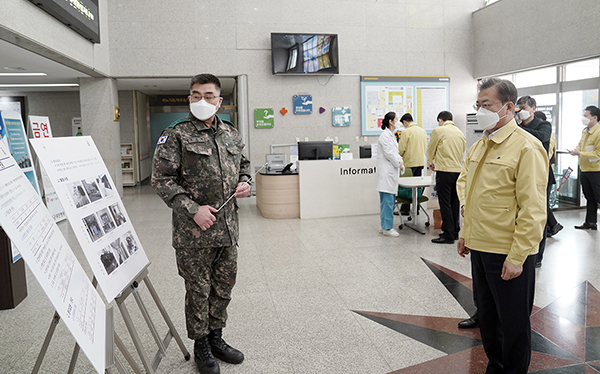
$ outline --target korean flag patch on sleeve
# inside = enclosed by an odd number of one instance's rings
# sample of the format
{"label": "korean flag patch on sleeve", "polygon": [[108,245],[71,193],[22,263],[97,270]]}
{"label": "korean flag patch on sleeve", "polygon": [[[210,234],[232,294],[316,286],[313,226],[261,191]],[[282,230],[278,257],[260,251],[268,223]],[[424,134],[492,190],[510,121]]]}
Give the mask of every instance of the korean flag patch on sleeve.
{"label": "korean flag patch on sleeve", "polygon": [[161,136],[158,140],[157,145],[165,144],[168,138],[168,135],[165,135]]}

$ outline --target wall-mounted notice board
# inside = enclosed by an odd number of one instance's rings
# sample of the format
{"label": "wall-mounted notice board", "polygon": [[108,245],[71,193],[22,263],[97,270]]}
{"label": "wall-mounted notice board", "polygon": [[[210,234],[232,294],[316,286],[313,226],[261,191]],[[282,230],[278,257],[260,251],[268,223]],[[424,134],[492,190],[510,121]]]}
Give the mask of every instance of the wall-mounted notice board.
{"label": "wall-mounted notice board", "polygon": [[406,113],[410,113],[416,123],[430,133],[438,124],[436,119],[439,112],[445,110],[450,110],[450,77],[444,76],[435,77],[421,76],[361,76],[361,101],[362,135],[379,135],[381,131],[381,123],[386,113],[392,111],[400,117]]}

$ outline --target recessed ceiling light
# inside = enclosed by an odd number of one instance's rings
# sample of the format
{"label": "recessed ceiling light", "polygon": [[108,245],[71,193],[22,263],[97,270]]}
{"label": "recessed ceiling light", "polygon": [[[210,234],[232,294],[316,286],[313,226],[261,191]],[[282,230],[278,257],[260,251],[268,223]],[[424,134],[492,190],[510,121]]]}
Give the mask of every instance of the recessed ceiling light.
{"label": "recessed ceiling light", "polygon": [[79,85],[80,84],[73,83],[71,84],[0,84],[0,88],[35,88],[54,87],[78,87]]}
{"label": "recessed ceiling light", "polygon": [[12,71],[25,71],[28,70],[22,67],[4,67],[5,70]]}
{"label": "recessed ceiling light", "polygon": [[25,77],[23,76],[47,76],[47,74],[45,73],[24,73],[26,72],[21,73],[17,72],[12,72],[14,73],[0,73],[1,78],[2,77],[13,76]]}

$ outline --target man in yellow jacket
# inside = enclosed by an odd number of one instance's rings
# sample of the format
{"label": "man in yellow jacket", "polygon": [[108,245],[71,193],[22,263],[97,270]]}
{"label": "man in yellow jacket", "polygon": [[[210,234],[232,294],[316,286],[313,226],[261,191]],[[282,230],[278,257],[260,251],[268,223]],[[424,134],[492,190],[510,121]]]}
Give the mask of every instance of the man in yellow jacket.
{"label": "man in yellow jacket", "polygon": [[530,316],[533,305],[535,282],[535,258],[546,220],[546,187],[548,179],[548,160],[546,151],[538,140],[517,125],[513,117],[513,111],[517,96],[517,89],[510,81],[491,78],[480,82],[476,106],[478,127],[484,131],[484,136],[470,148],[457,183],[457,190],[464,209],[464,224],[457,246],[458,253],[463,257],[470,253],[475,303],[478,309],[479,324],[484,348],[489,361],[486,373],[527,373],[531,357],[531,333]]}
{"label": "man in yellow jacket", "polygon": [[[426,131],[415,123],[411,114],[406,112],[400,119],[400,120],[405,128],[401,133],[400,139],[398,145],[399,154],[403,157],[405,168],[411,168],[412,174],[414,176],[421,176],[425,163],[425,153],[427,145],[427,135]],[[400,208],[400,213],[403,215],[409,215],[410,208],[410,204],[402,204]]]}
{"label": "man in yellow jacket", "polygon": [[454,125],[452,113],[445,111],[441,111],[437,118],[439,126],[432,131],[427,151],[428,164],[430,169],[436,172],[436,186],[442,219],[442,232],[439,237],[432,239],[432,243],[445,244],[453,244],[458,237],[460,229],[460,204],[456,190],[456,182],[462,169],[462,162],[466,146],[466,140],[464,134]]}
{"label": "man in yellow jacket", "polygon": [[586,126],[582,132],[582,137],[576,149],[572,150],[571,154],[579,157],[580,178],[583,192],[587,201],[586,208],[586,218],[584,224],[574,227],[577,229],[586,229],[597,230],[597,216],[598,204],[600,201],[600,125],[598,122],[600,118],[600,109],[595,106],[587,106],[581,122]]}

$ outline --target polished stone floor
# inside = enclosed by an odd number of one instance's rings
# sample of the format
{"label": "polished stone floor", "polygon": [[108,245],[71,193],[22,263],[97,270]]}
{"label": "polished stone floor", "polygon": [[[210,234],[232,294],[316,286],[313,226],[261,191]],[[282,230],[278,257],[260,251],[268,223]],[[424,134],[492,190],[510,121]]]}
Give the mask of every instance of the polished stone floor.
{"label": "polished stone floor", "polygon": [[[245,353],[247,359],[240,365],[221,364],[221,373],[326,373],[355,374],[416,373],[483,373],[486,361],[477,330],[458,331],[455,323],[467,317],[472,308],[469,260],[457,256],[455,245],[436,245],[429,241],[440,232],[429,227],[425,236],[405,227],[397,238],[380,235],[378,215],[305,220],[273,220],[262,218],[257,210],[254,197],[239,200],[241,225],[238,279],[230,306],[228,326],[224,331],[225,340]],[[557,218],[566,228],[549,241],[543,266],[537,270],[535,309],[532,317],[534,349],[530,373],[600,373],[600,233],[573,229],[573,225],[582,223],[585,211],[574,210],[556,213]],[[125,188],[123,202],[150,261],[150,278],[189,351],[193,351],[193,342],[186,337],[183,309],[184,287],[176,269],[174,253],[170,245],[170,211],[147,185]],[[28,296],[17,308],[0,312],[0,373],[30,373],[52,319],[53,309],[38,283],[28,270]],[[45,373],[66,373],[75,342],[63,324],[59,324],[40,372]],[[193,361],[185,361],[176,343],[172,340],[167,353],[158,367],[157,373],[197,373]],[[134,319],[146,351],[155,354],[156,346],[134,301],[128,299],[126,304]],[[143,285],[140,292],[161,335],[166,332],[166,327]],[[87,272],[89,267],[68,224],[63,222],[59,225]],[[135,357],[135,350],[120,316],[116,310],[116,330]],[[77,362],[75,373],[93,373],[92,367],[82,353]]]}

